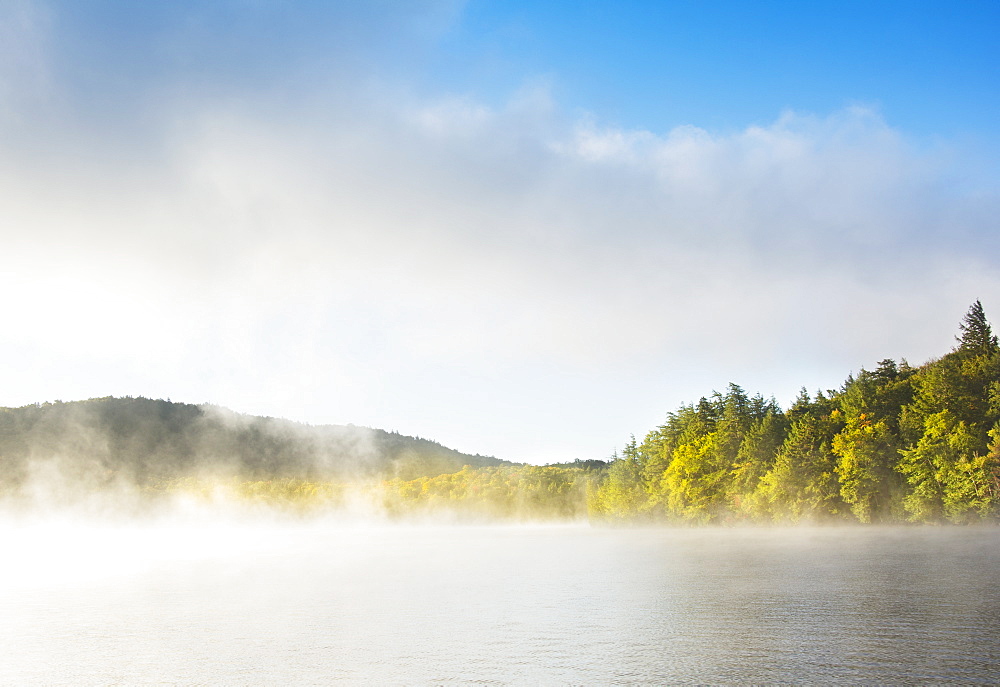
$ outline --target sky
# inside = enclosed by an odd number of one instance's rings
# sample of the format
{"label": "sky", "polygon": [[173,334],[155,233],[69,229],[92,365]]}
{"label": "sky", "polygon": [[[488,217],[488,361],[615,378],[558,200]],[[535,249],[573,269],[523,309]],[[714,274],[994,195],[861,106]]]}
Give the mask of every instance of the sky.
{"label": "sky", "polygon": [[0,281],[5,296],[0,344],[0,406],[130,395],[223,405],[236,411],[318,424],[357,424],[429,438],[462,451],[538,463],[606,457],[663,422],[667,413],[733,383],[787,405],[799,391],[838,388],[849,374],[889,357],[917,364],[950,351],[963,314],[979,298],[989,318],[1000,311],[1000,9],[996,2],[499,2],[450,0],[315,2],[244,0],[158,3],[5,0],[0,6]]}

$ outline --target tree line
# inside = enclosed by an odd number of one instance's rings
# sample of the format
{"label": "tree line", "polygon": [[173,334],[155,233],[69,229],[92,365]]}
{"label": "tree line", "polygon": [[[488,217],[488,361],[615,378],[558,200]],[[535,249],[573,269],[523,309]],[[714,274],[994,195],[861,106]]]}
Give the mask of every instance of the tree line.
{"label": "tree line", "polygon": [[83,492],[128,483],[154,499],[182,493],[212,500],[222,492],[235,499],[301,512],[343,508],[360,495],[384,516],[406,518],[446,513],[480,519],[584,519],[595,521],[666,524],[840,522],[978,523],[1000,518],[1000,346],[978,300],[965,315],[953,351],[917,367],[890,358],[847,378],[840,389],[809,394],[805,389],[786,411],[772,398],[751,396],[736,384],[667,414],[666,421],[639,442],[633,437],[612,461],[589,460],[549,466],[533,466],[459,453],[428,440],[354,426],[308,426],[280,420],[239,415],[225,409],[142,399],[104,399],[0,409],[0,495],[36,494],[39,484]]}
{"label": "tree line", "polygon": [[874,368],[849,376],[840,389],[810,395],[805,389],[785,412],[773,400],[749,395],[737,384],[668,414],[665,423],[652,431],[639,443],[633,438],[612,462],[589,504],[592,515],[610,520],[706,523],[823,521],[965,523],[995,520],[1000,514],[1000,347],[978,300],[964,317],[954,350],[917,368],[888,358]]}

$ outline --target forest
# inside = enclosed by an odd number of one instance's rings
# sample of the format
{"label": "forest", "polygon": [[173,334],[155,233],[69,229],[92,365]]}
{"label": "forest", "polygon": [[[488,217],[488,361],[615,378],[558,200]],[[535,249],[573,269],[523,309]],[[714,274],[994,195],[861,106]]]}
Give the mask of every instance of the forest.
{"label": "forest", "polygon": [[916,368],[889,358],[849,376],[839,389],[801,393],[786,411],[773,399],[749,394],[736,384],[673,411],[640,442],[633,437],[610,461],[582,460],[559,465],[535,466],[457,452],[428,440],[357,426],[307,426],[285,420],[240,415],[222,408],[139,398],[108,398],[0,409],[0,497],[29,505],[47,490],[65,502],[97,490],[118,493],[125,484],[145,502],[162,502],[180,494],[206,501],[224,498],[293,513],[342,510],[363,503],[367,512],[395,519],[448,516],[488,520],[572,519],[614,524],[971,523],[994,522],[1000,517],[1000,346],[978,300],[961,321],[953,350]]}
{"label": "forest", "polygon": [[972,523],[997,520],[1000,508],[1000,348],[980,302],[976,300],[962,320],[956,346],[947,355],[918,367],[888,359],[848,377],[840,389],[810,395],[805,389],[785,412],[773,400],[749,395],[737,385],[669,413],[664,424],[648,433],[640,444],[633,438],[609,467],[589,506],[593,515],[611,520],[691,523],[852,521],[862,523]]}

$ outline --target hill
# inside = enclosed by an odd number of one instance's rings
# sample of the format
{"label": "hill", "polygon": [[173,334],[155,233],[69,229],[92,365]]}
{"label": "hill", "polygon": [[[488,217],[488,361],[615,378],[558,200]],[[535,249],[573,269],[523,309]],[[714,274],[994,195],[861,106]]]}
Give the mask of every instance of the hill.
{"label": "hill", "polygon": [[121,481],[142,485],[187,477],[237,477],[245,479],[291,478],[308,480],[411,479],[455,472],[465,466],[480,467],[511,464],[492,457],[465,454],[428,440],[370,428],[336,425],[311,426],[282,419],[244,415],[217,406],[188,404],[142,398],[105,398],[74,402],[59,402],[0,409],[0,484],[13,489],[41,473],[57,472],[62,478],[94,486]]}

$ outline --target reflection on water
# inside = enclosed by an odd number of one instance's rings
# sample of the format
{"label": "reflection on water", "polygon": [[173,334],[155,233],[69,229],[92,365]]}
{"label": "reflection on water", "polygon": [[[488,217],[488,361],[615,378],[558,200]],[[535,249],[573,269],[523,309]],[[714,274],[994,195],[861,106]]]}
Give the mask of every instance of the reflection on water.
{"label": "reflection on water", "polygon": [[165,524],[138,527],[21,525],[0,528],[6,550],[0,582],[0,683],[9,684],[208,683],[212,684],[407,683],[474,682],[484,684],[530,683],[795,682],[992,682],[1000,675],[1000,531],[983,529],[740,529],[628,530],[569,527],[342,527],[320,522],[279,525]]}

